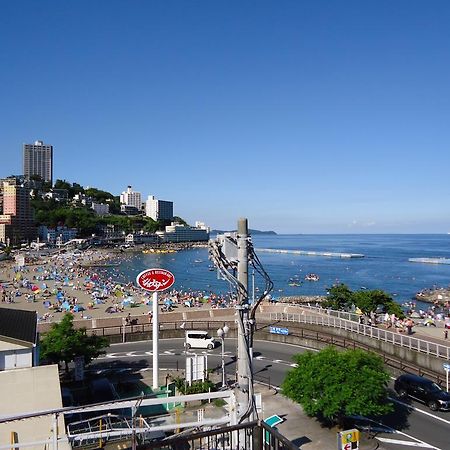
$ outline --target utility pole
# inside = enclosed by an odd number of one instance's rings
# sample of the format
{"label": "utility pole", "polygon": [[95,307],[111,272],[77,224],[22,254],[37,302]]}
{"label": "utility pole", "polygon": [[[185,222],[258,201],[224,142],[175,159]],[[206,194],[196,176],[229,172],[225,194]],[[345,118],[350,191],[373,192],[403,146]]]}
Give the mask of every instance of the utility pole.
{"label": "utility pole", "polygon": [[239,288],[238,289],[238,319],[237,323],[238,331],[238,349],[237,372],[237,379],[238,389],[237,393],[238,407],[238,416],[241,421],[245,415],[249,416],[249,410],[252,392],[252,377],[251,364],[249,350],[249,321],[248,286],[248,223],[246,218],[240,218],[238,221],[237,233],[238,275]]}

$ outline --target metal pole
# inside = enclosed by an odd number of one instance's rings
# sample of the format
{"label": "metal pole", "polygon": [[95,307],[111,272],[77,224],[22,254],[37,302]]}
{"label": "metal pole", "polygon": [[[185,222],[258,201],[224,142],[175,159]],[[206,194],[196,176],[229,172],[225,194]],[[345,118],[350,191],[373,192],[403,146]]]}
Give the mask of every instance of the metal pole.
{"label": "metal pole", "polygon": [[58,415],[56,412],[53,416],[53,450],[58,450]]}
{"label": "metal pole", "polygon": [[159,354],[159,346],[158,337],[159,331],[158,308],[158,291],[153,292],[152,303],[153,301],[152,308],[153,313],[152,320],[152,343],[153,357],[152,355],[153,363],[153,376],[152,387],[155,392],[159,387],[158,376],[159,366],[158,362]]}
{"label": "metal pole", "polygon": [[[224,337],[223,334],[221,338],[222,344],[222,353],[221,351],[222,359],[222,387],[225,387],[226,385],[225,374],[225,370],[224,351]],[[448,379],[448,371],[447,373],[447,381]]]}
{"label": "metal pole", "polygon": [[447,368],[446,373],[446,389],[448,393],[449,391],[449,371]]}
{"label": "metal pole", "polygon": [[125,343],[126,339],[126,328],[125,330],[126,323],[126,319],[124,318],[122,318],[122,342]]}
{"label": "metal pole", "polygon": [[238,280],[241,286],[238,292],[238,313],[239,317],[238,321],[238,350],[237,373],[237,380],[238,390],[237,394],[238,406],[238,415],[240,421],[248,412],[249,406],[250,384],[252,381],[251,364],[249,356],[248,315],[248,224],[247,219],[243,218],[238,220],[237,229],[238,263]]}

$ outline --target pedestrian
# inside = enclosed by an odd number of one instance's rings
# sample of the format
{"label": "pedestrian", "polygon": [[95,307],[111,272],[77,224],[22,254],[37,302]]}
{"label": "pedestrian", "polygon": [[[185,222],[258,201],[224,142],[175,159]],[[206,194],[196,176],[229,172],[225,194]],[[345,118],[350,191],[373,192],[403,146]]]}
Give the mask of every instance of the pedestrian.
{"label": "pedestrian", "polygon": [[448,329],[445,329],[444,332],[444,339],[448,339]]}
{"label": "pedestrian", "polygon": [[414,323],[411,318],[408,318],[406,322],[407,333],[408,335],[412,335],[412,330]]}

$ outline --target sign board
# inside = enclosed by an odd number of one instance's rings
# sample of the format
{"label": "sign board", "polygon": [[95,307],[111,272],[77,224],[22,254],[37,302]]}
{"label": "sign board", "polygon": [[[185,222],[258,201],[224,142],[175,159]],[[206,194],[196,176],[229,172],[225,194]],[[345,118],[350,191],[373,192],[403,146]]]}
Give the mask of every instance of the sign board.
{"label": "sign board", "polygon": [[348,430],[338,432],[338,450],[358,450],[359,448],[360,433],[358,429],[352,429]]}
{"label": "sign board", "polygon": [[[279,416],[275,414],[265,419],[264,420],[264,424],[265,423],[272,428],[274,428],[279,424],[283,422],[283,419]],[[264,443],[270,445],[270,432],[266,430],[265,429],[264,436]]]}
{"label": "sign board", "polygon": [[186,382],[191,385],[193,381],[200,380],[205,381],[205,374],[207,370],[207,355],[195,355],[192,357],[186,357]]}
{"label": "sign board", "polygon": [[286,335],[290,334],[288,328],[278,327],[270,326],[269,328],[269,332],[273,334]]}
{"label": "sign board", "polygon": [[450,371],[450,363],[443,363],[443,367],[445,371]]}
{"label": "sign board", "polygon": [[262,398],[262,394],[260,393],[255,393],[254,396],[255,403],[256,409],[258,413],[261,413],[263,409]]}
{"label": "sign board", "polygon": [[147,269],[138,274],[136,278],[136,283],[143,289],[152,292],[165,290],[171,287],[175,283],[175,278],[173,274],[169,271],[164,269],[156,268]]}

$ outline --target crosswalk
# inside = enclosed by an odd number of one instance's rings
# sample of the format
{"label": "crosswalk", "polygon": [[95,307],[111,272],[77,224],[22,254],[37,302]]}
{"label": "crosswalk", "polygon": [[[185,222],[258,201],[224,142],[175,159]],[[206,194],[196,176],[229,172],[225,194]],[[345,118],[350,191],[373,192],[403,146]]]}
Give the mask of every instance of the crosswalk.
{"label": "crosswalk", "polygon": [[[153,356],[153,351],[131,351],[129,352],[115,352],[109,353],[101,357],[97,358],[98,361],[111,359],[132,358],[140,358]],[[192,356],[196,354],[205,354],[211,357],[221,358],[221,353],[217,353],[210,351],[201,351],[197,352],[189,351],[186,353],[177,349],[168,349],[159,353],[159,356]],[[278,359],[271,359],[261,355],[254,356],[254,360],[261,361],[293,367],[297,367],[298,365],[289,361],[286,361]],[[228,351],[224,351],[224,358],[231,358],[236,357],[235,353]]]}

